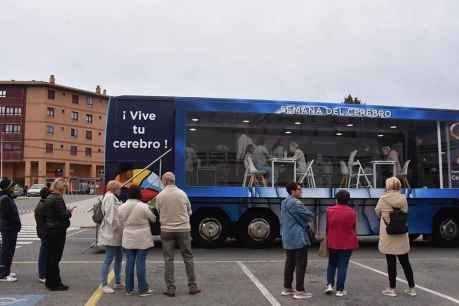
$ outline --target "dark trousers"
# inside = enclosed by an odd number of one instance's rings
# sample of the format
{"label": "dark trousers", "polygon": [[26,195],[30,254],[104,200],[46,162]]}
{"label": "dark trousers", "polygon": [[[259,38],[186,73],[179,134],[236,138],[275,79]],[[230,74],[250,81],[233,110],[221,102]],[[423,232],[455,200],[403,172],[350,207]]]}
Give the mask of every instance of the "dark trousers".
{"label": "dark trousers", "polygon": [[191,237],[190,232],[161,232],[161,238],[163,253],[165,264],[165,280],[167,288],[171,290],[175,290],[174,266],[175,246],[178,245],[181,254],[184,262],[188,281],[189,288],[197,288],[193,257],[191,246]]}
{"label": "dark trousers", "polygon": [[337,250],[329,249],[329,259],[327,271],[327,284],[334,286],[335,280],[336,270],[337,272],[336,291],[343,291],[346,279],[349,262],[350,258],[352,254],[352,250]]}
{"label": "dark trousers", "polygon": [[414,278],[412,269],[409,260],[408,253],[403,255],[386,255],[386,259],[387,263],[389,279],[390,288],[394,289],[396,286],[397,269],[396,260],[397,256],[402,267],[409,286],[410,288],[414,288],[415,286]]}
{"label": "dark trousers", "polygon": [[46,277],[46,263],[48,254],[47,245],[47,240],[45,239],[41,239],[41,244],[39,252],[38,263],[38,274],[40,279],[45,279]]}
{"label": "dark trousers", "polygon": [[18,233],[16,232],[2,232],[2,244],[0,256],[0,278],[4,278],[11,274],[11,267],[13,259],[15,252]]}
{"label": "dark trousers", "polygon": [[292,289],[293,275],[295,271],[296,285],[296,291],[304,291],[304,279],[306,271],[307,263],[307,259],[308,247],[301,248],[303,249],[286,250],[286,257],[284,271],[284,288],[288,289]]}
{"label": "dark trousers", "polygon": [[61,261],[64,249],[66,238],[66,230],[49,230],[47,237],[47,244],[48,254],[46,262],[46,288],[55,288],[62,285],[61,276],[60,278],[59,262]]}

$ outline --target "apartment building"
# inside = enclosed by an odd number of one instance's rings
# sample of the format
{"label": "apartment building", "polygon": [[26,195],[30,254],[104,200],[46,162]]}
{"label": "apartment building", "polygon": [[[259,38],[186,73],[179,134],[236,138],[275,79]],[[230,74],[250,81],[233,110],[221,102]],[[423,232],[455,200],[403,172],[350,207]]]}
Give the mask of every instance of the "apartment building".
{"label": "apartment building", "polygon": [[13,178],[16,182],[29,186],[35,183],[44,183],[52,181],[57,177],[63,177],[70,181],[70,191],[80,191],[82,186],[95,185],[103,175],[104,153],[104,135],[108,97],[99,85],[94,92],[57,84],[52,74],[48,82],[38,81],[0,81],[0,132],[2,147],[1,153],[2,175]]}

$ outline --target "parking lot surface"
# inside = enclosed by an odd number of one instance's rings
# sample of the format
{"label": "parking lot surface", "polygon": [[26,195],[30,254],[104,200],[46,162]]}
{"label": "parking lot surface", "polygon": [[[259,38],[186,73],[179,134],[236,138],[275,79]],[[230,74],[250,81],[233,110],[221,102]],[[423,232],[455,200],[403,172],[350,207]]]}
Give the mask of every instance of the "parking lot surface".
{"label": "parking lot surface", "polygon": [[[148,260],[148,280],[155,294],[148,297],[126,296],[122,290],[110,295],[103,295],[97,290],[100,266],[104,255],[87,248],[93,243],[94,229],[72,229],[69,233],[62,266],[63,281],[70,286],[70,291],[61,293],[48,292],[37,280],[36,272],[39,241],[25,246],[17,250],[14,267],[19,277],[19,283],[0,283],[0,305],[28,306],[33,305],[75,305],[118,305],[122,306],[149,305],[346,305],[459,305],[458,283],[459,279],[457,249],[442,249],[433,247],[424,242],[416,242],[411,257],[418,289],[418,296],[413,298],[402,294],[395,298],[381,296],[381,290],[387,286],[387,278],[383,275],[385,271],[385,258],[377,252],[377,244],[375,239],[367,239],[361,243],[361,248],[354,253],[349,271],[347,284],[348,296],[341,298],[322,294],[327,261],[317,256],[317,248],[310,248],[308,270],[306,277],[306,289],[314,294],[310,300],[298,301],[281,296],[283,268],[283,252],[279,245],[271,249],[250,250],[242,248],[235,241],[220,249],[194,249],[195,260],[199,286],[203,289],[202,294],[195,296],[188,295],[184,267],[178,254],[176,258],[177,297],[171,298],[161,295],[164,288],[163,274],[164,270],[160,242],[151,251]],[[405,283],[398,282],[400,290],[407,287]],[[399,276],[403,281],[403,275],[399,267]]]}

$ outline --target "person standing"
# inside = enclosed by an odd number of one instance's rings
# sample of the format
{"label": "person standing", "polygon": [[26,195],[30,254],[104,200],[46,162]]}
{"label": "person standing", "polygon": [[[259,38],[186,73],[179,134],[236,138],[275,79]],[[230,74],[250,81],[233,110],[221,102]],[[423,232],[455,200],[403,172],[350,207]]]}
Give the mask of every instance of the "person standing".
{"label": "person standing", "polygon": [[45,187],[40,190],[40,200],[36,207],[34,211],[34,215],[36,223],[36,227],[37,235],[40,238],[41,242],[39,253],[38,264],[38,275],[40,283],[45,283],[46,277],[46,261],[48,256],[47,245],[47,241],[46,237],[47,233],[46,219],[44,216],[44,209],[46,204],[46,200],[50,193],[49,188]]}
{"label": "person standing", "polygon": [[162,177],[162,182],[165,187],[156,197],[156,207],[159,213],[161,226],[161,237],[163,252],[165,263],[165,280],[167,288],[164,294],[170,297],[174,297],[176,289],[174,275],[174,267],[175,245],[178,245],[184,261],[188,280],[189,294],[194,295],[201,292],[197,285],[194,267],[193,256],[191,248],[191,233],[190,217],[192,212],[190,202],[185,192],[178,188],[175,184],[175,175],[171,172],[165,172]]}
{"label": "person standing", "polygon": [[67,209],[63,197],[66,187],[66,181],[62,178],[58,178],[51,184],[51,193],[45,201],[44,213],[43,217],[45,218],[47,231],[46,235],[48,255],[46,262],[46,279],[45,283],[47,288],[52,291],[65,291],[69,289],[69,287],[63,284],[60,275],[59,264],[62,258],[66,240],[66,235],[67,229],[70,225],[70,220],[73,209],[71,210]]}
{"label": "person standing", "polygon": [[[281,204],[281,232],[283,248],[286,250],[286,257],[284,271],[284,290],[280,293],[284,296],[293,296],[294,299],[307,299],[312,297],[312,294],[305,291],[304,280],[307,264],[307,258],[308,248],[311,244],[309,233],[309,227],[308,223],[312,220],[313,214],[300,200],[302,193],[301,186],[295,182],[287,185],[286,189],[289,195]],[[296,292],[292,287],[293,277],[294,271],[296,280]]]}
{"label": "person standing", "polygon": [[412,267],[411,267],[408,254],[410,250],[410,245],[408,233],[397,235],[389,235],[386,230],[386,223],[389,224],[390,220],[390,215],[395,209],[399,209],[403,212],[408,213],[408,205],[406,197],[400,193],[401,183],[399,179],[395,177],[391,177],[386,180],[386,191],[379,200],[375,209],[376,213],[381,219],[380,224],[379,243],[378,247],[380,252],[386,256],[387,265],[389,280],[389,288],[382,291],[383,295],[394,297],[397,296],[396,290],[396,284],[397,270],[396,261],[397,257],[402,267],[409,286],[404,292],[411,296],[416,296],[415,285]]}
{"label": "person standing", "polygon": [[153,291],[149,286],[146,275],[146,260],[149,249],[154,246],[153,238],[151,234],[149,221],[155,222],[156,218],[149,206],[141,201],[141,190],[139,186],[135,185],[131,185],[128,189],[128,199],[125,203],[121,205],[118,211],[123,226],[122,241],[122,247],[124,248],[126,256],[125,279],[126,295],[133,295],[134,291],[134,269],[137,273],[138,285],[138,290],[139,296],[143,297],[151,295]]}
{"label": "person standing", "polygon": [[108,284],[107,279],[110,267],[114,258],[115,289],[121,289],[125,287],[121,284],[121,275],[122,253],[121,242],[122,244],[122,228],[118,210],[121,204],[121,203],[117,197],[120,193],[121,186],[119,182],[113,180],[108,182],[107,187],[107,191],[102,200],[102,209],[104,217],[99,227],[98,244],[105,247],[105,257],[101,269],[100,287],[104,293],[114,293],[114,290]]}
{"label": "person standing", "polygon": [[329,250],[329,259],[327,273],[327,285],[325,291],[326,294],[331,294],[334,290],[336,271],[337,271],[336,291],[336,296],[341,297],[347,295],[347,291],[344,289],[349,261],[353,251],[358,247],[358,242],[356,234],[356,212],[349,206],[350,195],[348,191],[344,190],[339,190],[336,195],[336,205],[327,209],[327,221],[326,228],[327,246]]}
{"label": "person standing", "polygon": [[2,246],[0,254],[0,281],[5,282],[17,282],[17,276],[15,273],[11,273],[11,267],[16,247],[18,233],[21,231],[21,223],[17,207],[15,201],[13,200],[12,193],[14,182],[5,177],[0,180],[0,232],[2,236]]}

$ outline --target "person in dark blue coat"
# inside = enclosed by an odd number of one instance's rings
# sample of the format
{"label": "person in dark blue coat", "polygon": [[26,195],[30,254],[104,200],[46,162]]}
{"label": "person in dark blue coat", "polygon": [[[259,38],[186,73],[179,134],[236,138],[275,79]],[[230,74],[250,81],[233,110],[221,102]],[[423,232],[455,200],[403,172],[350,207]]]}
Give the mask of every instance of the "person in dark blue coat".
{"label": "person in dark blue coat", "polygon": [[16,282],[17,278],[15,273],[11,273],[11,267],[13,258],[15,253],[17,238],[21,228],[21,223],[17,207],[13,199],[12,194],[14,183],[7,178],[2,178],[0,182],[0,231],[2,238],[2,246],[0,254],[0,281],[5,282]]}
{"label": "person in dark blue coat", "polygon": [[[308,248],[311,244],[309,233],[309,223],[313,217],[313,213],[299,200],[302,195],[301,186],[297,183],[289,183],[286,188],[289,195],[281,204],[281,232],[283,248],[286,250],[286,257],[284,273],[284,290],[280,293],[284,296],[293,296],[294,299],[307,299],[312,297],[312,294],[305,291],[304,284],[304,280],[307,264],[307,256]],[[296,274],[296,291],[292,288],[293,276],[294,271]]]}

